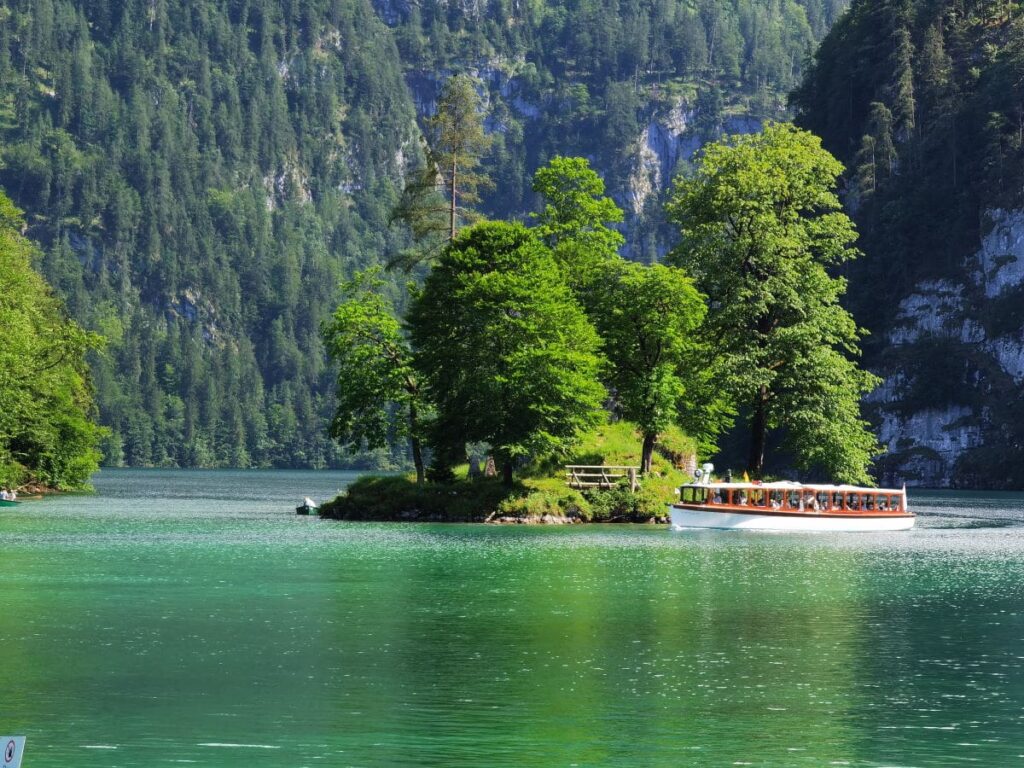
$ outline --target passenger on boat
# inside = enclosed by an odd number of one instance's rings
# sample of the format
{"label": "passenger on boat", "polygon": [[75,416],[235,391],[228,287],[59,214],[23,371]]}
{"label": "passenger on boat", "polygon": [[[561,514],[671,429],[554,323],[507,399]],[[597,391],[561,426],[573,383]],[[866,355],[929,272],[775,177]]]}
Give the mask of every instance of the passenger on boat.
{"label": "passenger on boat", "polygon": [[4,488],[0,490],[0,499],[5,501],[10,500],[8,489]]}
{"label": "passenger on boat", "polygon": [[723,504],[723,499],[720,491],[717,489],[711,500],[711,503],[716,504]]}
{"label": "passenger on boat", "polygon": [[777,510],[781,508],[781,503],[778,498],[773,498],[771,504],[772,509]]}

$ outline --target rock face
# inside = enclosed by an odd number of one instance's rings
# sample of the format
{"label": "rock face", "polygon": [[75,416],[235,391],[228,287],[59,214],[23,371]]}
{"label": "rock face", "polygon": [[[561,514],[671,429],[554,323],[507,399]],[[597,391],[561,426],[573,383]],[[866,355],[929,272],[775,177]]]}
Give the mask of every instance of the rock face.
{"label": "rock face", "polygon": [[1024,317],[1020,309],[1024,294],[1024,210],[992,210],[987,214],[991,224],[977,251],[964,260],[962,281],[932,280],[919,283],[913,293],[901,300],[894,323],[887,334],[888,349],[877,372],[884,377],[884,384],[869,397],[879,423],[879,436],[888,453],[881,463],[883,482],[938,487],[972,485],[1013,485],[1016,481],[998,466],[1000,462],[1021,454],[1020,436],[1015,433],[1009,413],[1014,409],[1024,377]]}

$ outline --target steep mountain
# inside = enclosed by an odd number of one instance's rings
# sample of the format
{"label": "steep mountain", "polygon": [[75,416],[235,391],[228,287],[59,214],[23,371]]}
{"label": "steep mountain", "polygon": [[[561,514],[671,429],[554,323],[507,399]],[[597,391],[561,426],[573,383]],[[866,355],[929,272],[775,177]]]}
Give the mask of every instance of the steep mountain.
{"label": "steep mountain", "polygon": [[[453,71],[468,71],[480,77],[495,143],[487,164],[497,184],[483,206],[491,215],[522,216],[534,206],[528,183],[533,170],[555,152],[590,156],[628,212],[630,255],[649,260],[665,247],[658,203],[671,176],[703,141],[723,130],[750,130],[785,111],[784,94],[801,78],[803,61],[845,5],[845,0],[490,0],[486,3],[397,0],[230,0],[9,0],[0,6],[0,185],[27,214],[28,235],[43,247],[42,269],[79,323],[108,337],[107,350],[91,360],[102,422],[112,430],[104,448],[108,464],[219,466],[324,466],[346,461],[324,435],[334,390],[317,329],[334,304],[339,279],[398,250],[405,237],[386,222],[407,168],[421,157],[416,117],[431,113],[441,82]],[[361,458],[386,466],[404,457],[383,453]]]}
{"label": "steep mountain", "polygon": [[872,332],[867,347],[868,362],[886,381],[871,400],[881,435],[889,450],[881,465],[885,478],[934,485],[1024,487],[1024,400],[1020,397],[1024,366],[1024,22],[1018,3],[949,0],[856,0],[821,44],[806,80],[793,97],[802,125],[818,133],[849,168],[846,200],[860,227],[865,257],[850,268],[851,306],[860,322]]}
{"label": "steep mountain", "polygon": [[322,429],[332,405],[332,384],[318,336],[320,321],[330,313],[338,279],[355,268],[376,261],[389,246],[387,218],[407,156],[417,150],[414,113],[392,36],[364,0],[212,2],[19,0],[0,8],[0,136],[3,151],[0,183],[28,214],[28,234],[46,249],[42,269],[79,321],[109,338],[108,352],[92,360],[102,422],[113,430],[105,449],[107,462],[140,465],[316,466],[341,460]]}
{"label": "steep mountain", "polygon": [[757,131],[763,119],[787,116],[786,93],[801,81],[803,64],[821,37],[847,5],[847,0],[548,0],[532,3],[491,0],[484,2],[374,0],[381,18],[393,28],[412,95],[420,115],[431,113],[443,78],[452,71],[469,71],[483,80],[489,108],[489,125],[497,139],[490,163],[498,183],[484,205],[490,215],[515,216],[534,208],[529,182],[533,171],[554,154],[584,155],[601,171],[614,197],[627,213],[627,254],[651,262],[663,253],[671,234],[664,229],[660,208],[664,189],[705,141],[722,133]]}

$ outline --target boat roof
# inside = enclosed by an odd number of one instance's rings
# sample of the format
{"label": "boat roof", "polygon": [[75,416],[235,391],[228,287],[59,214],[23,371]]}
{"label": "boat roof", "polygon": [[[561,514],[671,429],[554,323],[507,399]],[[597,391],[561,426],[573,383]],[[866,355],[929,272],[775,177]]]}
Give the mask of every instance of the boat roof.
{"label": "boat roof", "polygon": [[808,490],[832,492],[858,493],[895,494],[905,493],[903,489],[891,489],[817,483],[802,483],[791,481],[774,481],[761,483],[749,482],[734,482],[686,483],[683,487],[709,488],[723,490]]}

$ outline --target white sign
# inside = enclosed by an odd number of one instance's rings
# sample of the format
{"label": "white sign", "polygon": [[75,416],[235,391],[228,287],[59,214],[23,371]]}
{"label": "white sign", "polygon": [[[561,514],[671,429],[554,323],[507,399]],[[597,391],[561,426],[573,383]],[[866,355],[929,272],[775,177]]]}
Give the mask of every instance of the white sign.
{"label": "white sign", "polygon": [[0,754],[0,768],[20,768],[26,739],[22,736],[0,736],[0,747],[3,751]]}

